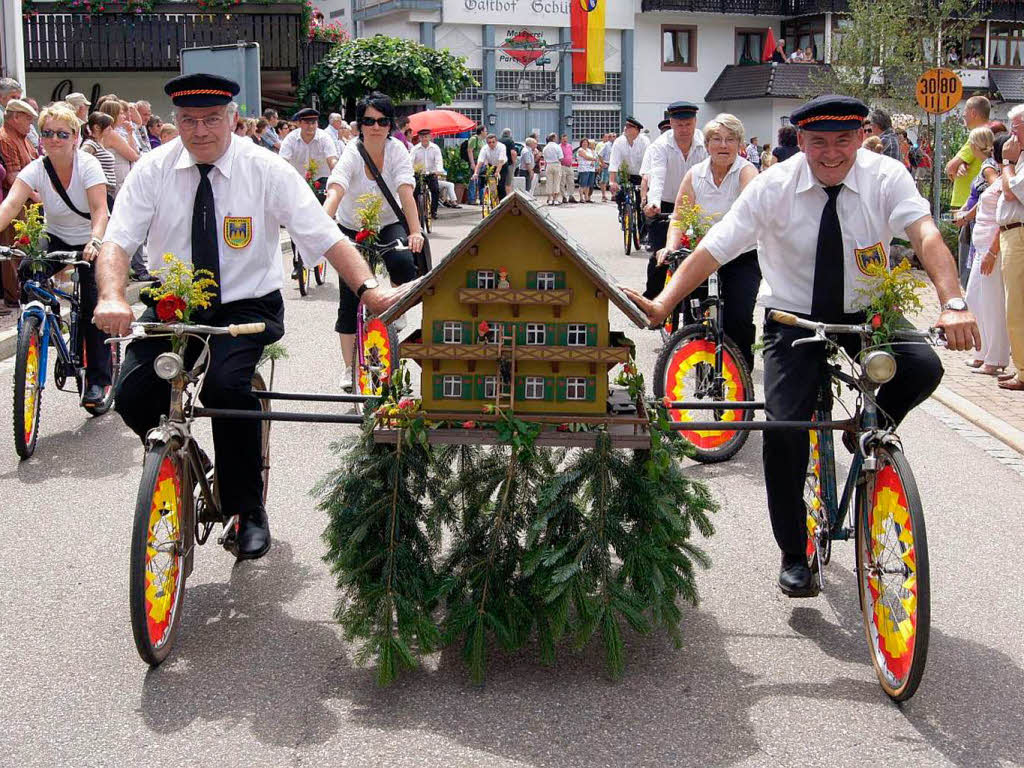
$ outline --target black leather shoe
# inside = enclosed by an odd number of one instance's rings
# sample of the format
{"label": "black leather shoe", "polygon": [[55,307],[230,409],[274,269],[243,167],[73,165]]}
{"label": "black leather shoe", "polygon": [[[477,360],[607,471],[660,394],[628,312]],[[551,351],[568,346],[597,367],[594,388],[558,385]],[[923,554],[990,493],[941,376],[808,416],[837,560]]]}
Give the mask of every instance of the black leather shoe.
{"label": "black leather shoe", "polygon": [[258,559],[269,551],[271,544],[271,538],[268,519],[266,511],[262,507],[255,512],[241,516],[236,547],[237,547],[236,556],[239,560],[248,559]]}
{"label": "black leather shoe", "polygon": [[82,401],[83,407],[89,408],[93,408],[102,404],[105,395],[104,388],[94,384],[87,386]]}
{"label": "black leather shoe", "polygon": [[812,575],[805,556],[792,556],[784,554],[778,580],[779,587],[784,594],[790,597],[811,597],[817,594],[813,582]]}

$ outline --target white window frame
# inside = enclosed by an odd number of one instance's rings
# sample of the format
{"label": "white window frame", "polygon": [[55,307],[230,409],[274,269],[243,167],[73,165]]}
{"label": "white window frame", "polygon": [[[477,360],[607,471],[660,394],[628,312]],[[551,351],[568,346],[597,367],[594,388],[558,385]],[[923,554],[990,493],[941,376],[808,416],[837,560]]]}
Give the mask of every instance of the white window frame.
{"label": "white window frame", "polygon": [[[587,328],[586,324],[570,323],[567,327],[567,346],[587,346]],[[582,341],[578,340],[582,337]]]}
{"label": "white window frame", "polygon": [[497,283],[496,272],[493,270],[477,270],[476,274],[477,288],[480,289],[494,289]]}
{"label": "white window frame", "polygon": [[586,399],[586,395],[587,381],[585,377],[566,377],[565,400],[581,401]]}
{"label": "white window frame", "polygon": [[496,397],[497,389],[497,376],[484,376],[483,389],[484,399],[493,399]]}
{"label": "white window frame", "polygon": [[545,381],[544,377],[531,376],[527,376],[525,380],[524,391],[524,397],[528,400],[544,400]]}
{"label": "white window frame", "polygon": [[463,379],[461,375],[444,375],[443,380],[442,397],[445,399],[461,399],[462,395]]}
{"label": "white window frame", "polygon": [[499,322],[488,322],[489,330],[486,338],[488,343],[497,344],[501,338],[503,328],[503,324]]}
{"label": "white window frame", "polygon": [[461,321],[444,321],[443,328],[443,344],[463,344],[462,332],[463,326]]}
{"label": "white window frame", "polygon": [[555,290],[556,280],[556,273],[552,271],[547,271],[543,272],[538,272],[536,286],[537,290]]}
{"label": "white window frame", "polygon": [[526,344],[542,346],[546,345],[546,325],[543,323],[526,323]]}

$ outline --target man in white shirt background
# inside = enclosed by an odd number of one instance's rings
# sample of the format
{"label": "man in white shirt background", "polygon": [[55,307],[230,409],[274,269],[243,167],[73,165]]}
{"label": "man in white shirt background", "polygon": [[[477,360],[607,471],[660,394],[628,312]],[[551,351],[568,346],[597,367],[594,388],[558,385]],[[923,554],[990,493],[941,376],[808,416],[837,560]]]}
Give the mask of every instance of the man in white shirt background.
{"label": "man in white shirt background", "polygon": [[637,192],[637,201],[639,201],[639,190],[641,183],[641,168],[644,156],[650,144],[649,138],[641,133],[643,126],[639,121],[632,117],[628,117],[625,122],[623,133],[615,139],[612,146],[609,172],[611,193],[616,201],[620,200],[619,172],[625,166],[630,180],[633,184]]}
{"label": "man in white shirt background", "polygon": [[[821,96],[793,111],[790,119],[799,130],[798,142],[803,153],[756,176],[653,301],[628,288],[627,292],[654,324],[665,318],[673,306],[699,286],[713,272],[756,244],[763,278],[760,305],[825,322],[864,323],[862,288],[867,266],[879,259],[885,264],[890,240],[905,233],[936,288],[942,310],[935,324],[945,329],[949,349],[980,348],[979,328],[962,297],[955,263],[930,215],[930,208],[899,161],[861,149],[867,106],[849,97]],[[763,433],[764,474],[773,533],[782,554],[778,587],[790,597],[813,595],[811,575],[806,558],[806,514],[803,497],[809,446],[808,432],[802,430],[774,430]],[[767,319],[764,328],[764,390],[768,421],[808,421],[812,414],[827,352],[824,344],[792,345],[810,332]],[[895,377],[878,390],[877,399],[881,412],[896,425],[934,390],[944,373],[937,355],[926,344],[893,345],[897,365]],[[848,352],[857,354],[860,338],[847,336],[841,340]]]}
{"label": "man in white shirt background", "polygon": [[[230,323],[265,322],[266,330],[258,335],[218,335],[210,338],[210,361],[200,398],[207,407],[259,411],[259,402],[251,393],[250,383],[264,346],[283,335],[284,306],[280,291],[283,281],[279,228],[284,225],[311,267],[325,257],[375,314],[385,310],[405,291],[378,287],[365,261],[325,213],[307,184],[284,161],[245,138],[233,136],[234,122],[227,107],[240,86],[218,75],[192,74],[169,80],[164,89],[176,107],[180,140],[141,157],[125,179],[96,266],[99,299],[93,321],[102,332],[125,336],[135,316],[125,296],[130,255],[146,241],[150,254],[174,253],[186,264],[212,271],[217,283],[213,304],[193,319],[221,327]],[[270,547],[269,525],[262,500],[261,426],[257,420],[213,418],[212,425],[220,496],[240,518],[237,557],[260,558]],[[127,425],[143,439],[165,414],[170,400],[168,382],[156,376],[152,360],[171,346],[168,340],[146,339],[129,343],[117,388],[116,407]],[[152,306],[143,313],[142,320],[157,320]],[[186,356],[193,361],[198,350],[190,349]]]}
{"label": "man in white shirt background", "polygon": [[[325,130],[318,128],[319,111],[311,108],[304,108],[293,115],[293,120],[299,123],[300,130],[291,132],[281,143],[280,156],[289,162],[305,180],[310,163],[315,163],[312,180],[325,182],[338,159],[339,153],[337,145]],[[324,183],[318,196],[322,200],[326,192],[326,183]]]}
{"label": "man in white shirt background", "polygon": [[440,201],[440,194],[438,186],[438,174],[444,173],[443,161],[440,147],[432,142],[432,130],[425,128],[417,132],[418,142],[410,151],[412,165],[415,173],[422,173],[431,194],[431,217],[436,219],[438,205]]}
{"label": "man in white shirt background", "polygon": [[474,179],[479,177],[481,170],[492,168],[495,177],[500,184],[504,166],[509,162],[505,146],[498,142],[497,135],[489,134],[486,138],[486,145],[481,148],[473,174]]}

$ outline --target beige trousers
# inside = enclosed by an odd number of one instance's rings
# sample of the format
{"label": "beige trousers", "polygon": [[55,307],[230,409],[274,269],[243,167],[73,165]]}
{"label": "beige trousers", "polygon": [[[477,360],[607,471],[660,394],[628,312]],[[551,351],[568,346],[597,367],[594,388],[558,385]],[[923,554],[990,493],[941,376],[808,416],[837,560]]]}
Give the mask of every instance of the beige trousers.
{"label": "beige trousers", "polygon": [[565,166],[561,166],[561,194],[564,199],[568,200],[573,194],[574,188],[573,171],[571,167]]}
{"label": "beige trousers", "polygon": [[558,196],[560,188],[562,167],[557,164],[553,164],[549,163],[546,168],[546,192],[548,196]]}
{"label": "beige trousers", "polygon": [[1004,281],[1006,302],[1006,324],[1009,337],[1012,358],[1017,371],[1018,380],[1024,381],[1024,226],[1000,233],[1000,257]]}

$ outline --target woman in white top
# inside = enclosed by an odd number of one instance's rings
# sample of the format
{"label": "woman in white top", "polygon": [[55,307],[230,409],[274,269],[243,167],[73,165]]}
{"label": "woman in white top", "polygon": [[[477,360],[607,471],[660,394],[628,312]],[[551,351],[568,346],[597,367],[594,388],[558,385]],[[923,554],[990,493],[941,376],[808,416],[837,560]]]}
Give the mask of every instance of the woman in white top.
{"label": "woman in white top", "polygon": [[[710,156],[688,171],[681,182],[675,203],[675,212],[693,204],[700,206],[702,216],[717,222],[727,212],[743,190],[758,174],[756,168],[738,153],[744,142],[744,127],[739,119],[727,112],[718,115],[704,127],[705,144]],[[744,253],[718,271],[723,310],[722,321],[724,332],[736,343],[748,366],[748,370],[753,371],[753,346],[755,339],[753,311],[761,279],[756,249]],[[658,263],[663,262],[665,253],[679,248],[683,233],[679,227],[670,226],[665,250],[658,253]]]}
{"label": "woman in white top", "polygon": [[563,158],[562,150],[558,142],[558,134],[552,133],[547,136],[547,142],[542,151],[542,156],[545,162],[547,205],[560,205],[561,162]]}
{"label": "woman in white top", "polygon": [[133,163],[138,160],[139,154],[133,140],[129,141],[127,114],[118,99],[109,99],[100,105],[99,111],[109,115],[114,122],[113,127],[105,132],[102,145],[112,153],[114,160],[115,190],[114,195],[119,191]]}
{"label": "woman in white top", "polygon": [[980,350],[975,353],[973,371],[980,374],[997,375],[1009,364],[1010,346],[1006,323],[1005,288],[1000,262],[1000,245],[999,228],[996,221],[996,208],[1003,188],[999,181],[1003,146],[1008,136],[1004,135],[994,141],[993,158],[986,160],[979,175],[984,174],[988,186],[981,194],[973,210],[974,222],[972,241],[975,251],[966,291],[968,306],[977,319],[981,333],[982,344]]}
{"label": "woman in white top", "polygon": [[[415,180],[410,155],[402,142],[389,136],[396,125],[394,107],[390,97],[375,91],[358,101],[356,111],[360,137],[350,142],[328,178],[324,210],[339,222],[342,232],[353,241],[361,227],[358,214],[359,198],[366,193],[374,193],[383,198],[380,188],[359,151],[360,144],[364,147],[397,204],[401,206],[404,222],[400,222],[391,205],[383,199],[377,243],[388,243],[408,236],[408,245],[412,252],[418,254],[424,249],[425,240],[421,233],[413,192]],[[347,391],[353,388],[353,365],[358,299],[342,280],[336,329],[340,336],[344,368],[342,385]],[[385,252],[383,259],[392,284],[398,285],[417,278],[416,262],[409,251]]]}
{"label": "woman in white top", "polygon": [[579,177],[580,197],[582,202],[592,202],[591,197],[595,179],[595,173],[597,165],[597,158],[589,139],[582,138],[576,153]]}
{"label": "woman in white top", "polygon": [[[42,111],[37,123],[45,155],[33,161],[22,169],[0,208],[0,230],[5,229],[21,211],[33,192],[38,194],[43,205],[49,250],[79,251],[87,262],[94,262],[108,222],[105,174],[98,160],[77,148],[81,124],[71,107],[63,102],[57,102]],[[97,300],[97,289],[92,265],[78,268],[81,293],[81,326],[83,330],[87,365],[87,383],[82,404],[88,409],[101,403],[110,385],[110,350],[105,343],[107,336],[92,324],[92,318]],[[45,160],[48,160],[65,194],[61,195],[49,176]],[[65,195],[72,205],[64,202]]]}

